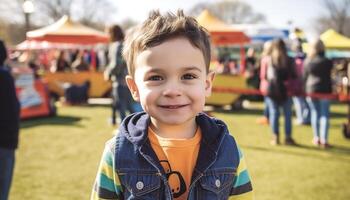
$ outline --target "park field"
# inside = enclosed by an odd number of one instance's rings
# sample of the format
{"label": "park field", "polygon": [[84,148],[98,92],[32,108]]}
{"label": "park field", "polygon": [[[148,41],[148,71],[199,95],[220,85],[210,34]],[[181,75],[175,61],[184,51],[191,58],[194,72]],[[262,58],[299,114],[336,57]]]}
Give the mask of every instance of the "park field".
{"label": "park field", "polygon": [[[315,147],[311,144],[312,135],[310,126],[293,126],[293,135],[299,147],[283,146],[269,146],[270,130],[268,126],[256,124],[256,119],[261,116],[263,104],[259,103],[252,103],[248,109],[237,111],[216,111],[211,114],[225,121],[245,154],[257,200],[350,200],[350,140],[346,140],[341,134],[341,126],[347,119],[347,106],[343,104],[332,104],[331,110],[330,133],[330,142],[334,147],[328,150],[322,150]],[[21,123],[20,142],[19,148],[16,153],[16,164],[14,178],[11,190],[10,200],[88,200],[105,142],[112,137],[114,128],[109,125],[107,120],[111,110],[106,106],[91,105],[89,106],[59,107],[57,117],[26,120]]]}

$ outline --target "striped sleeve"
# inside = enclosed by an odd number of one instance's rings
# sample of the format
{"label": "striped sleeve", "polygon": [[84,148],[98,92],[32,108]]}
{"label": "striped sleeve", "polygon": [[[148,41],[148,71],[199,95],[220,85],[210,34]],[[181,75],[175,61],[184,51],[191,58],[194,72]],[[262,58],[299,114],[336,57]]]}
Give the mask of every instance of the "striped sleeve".
{"label": "striped sleeve", "polygon": [[237,175],[234,181],[231,191],[229,200],[250,200],[254,199],[253,194],[252,186],[250,178],[244,157],[240,149],[238,149],[239,151],[240,162],[237,171]]}
{"label": "striped sleeve", "polygon": [[114,144],[115,138],[106,143],[106,144],[98,170],[98,171],[95,182],[93,188],[90,200],[118,200],[122,193],[121,185],[120,182],[119,178],[114,169]]}

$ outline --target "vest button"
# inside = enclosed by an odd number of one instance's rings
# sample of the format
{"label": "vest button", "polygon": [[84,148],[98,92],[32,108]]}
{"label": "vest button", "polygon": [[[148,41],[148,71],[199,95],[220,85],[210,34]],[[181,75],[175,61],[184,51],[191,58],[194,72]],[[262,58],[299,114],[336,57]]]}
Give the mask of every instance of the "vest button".
{"label": "vest button", "polygon": [[144,187],[144,183],[140,181],[139,180],[136,184],[136,188],[139,190],[142,190]]}
{"label": "vest button", "polygon": [[221,183],[219,179],[218,178],[215,182],[216,187],[219,188],[221,185]]}

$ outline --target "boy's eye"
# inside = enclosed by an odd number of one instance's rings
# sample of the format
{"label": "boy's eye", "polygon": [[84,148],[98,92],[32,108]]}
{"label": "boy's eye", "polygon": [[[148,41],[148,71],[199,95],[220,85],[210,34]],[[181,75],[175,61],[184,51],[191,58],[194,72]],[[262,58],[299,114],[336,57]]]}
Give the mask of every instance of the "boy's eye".
{"label": "boy's eye", "polygon": [[192,74],[184,74],[182,78],[182,79],[187,80],[189,80],[197,78],[198,77]]}
{"label": "boy's eye", "polygon": [[160,81],[164,79],[160,76],[158,75],[154,75],[152,76],[151,76],[147,79],[150,81]]}

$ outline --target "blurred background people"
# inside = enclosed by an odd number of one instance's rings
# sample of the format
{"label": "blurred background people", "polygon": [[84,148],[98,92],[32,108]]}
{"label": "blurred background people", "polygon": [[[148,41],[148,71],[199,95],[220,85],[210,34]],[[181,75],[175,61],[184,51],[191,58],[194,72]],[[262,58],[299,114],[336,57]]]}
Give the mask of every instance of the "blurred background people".
{"label": "blurred background people", "polygon": [[220,74],[237,74],[238,72],[237,65],[237,61],[235,59],[223,56],[219,59],[219,63],[216,67],[216,72]]}
{"label": "blurred background people", "polygon": [[[255,53],[255,49],[251,47],[250,47],[247,52],[247,55],[245,59],[245,66],[246,64],[244,75],[246,79],[246,84],[248,88],[255,89],[259,89],[260,80],[259,75],[259,66]],[[261,99],[260,95],[243,95],[244,100],[245,99],[252,100],[257,100]]]}
{"label": "blurred background people", "polygon": [[292,98],[295,110],[296,118],[296,124],[299,125],[305,125],[310,124],[310,111],[308,105],[304,96],[303,95],[304,91],[302,78],[304,69],[304,60],[306,56],[304,52],[303,53],[302,43],[301,39],[296,39],[292,44],[292,48],[291,48],[294,53],[295,66],[297,77],[296,79],[290,79],[293,80],[289,82],[290,85],[293,89],[293,96]]}
{"label": "blurred background people", "polygon": [[[333,67],[332,61],[325,57],[325,46],[321,40],[317,40],[311,44],[307,59],[305,60],[304,75],[305,92],[309,95],[315,93],[328,94],[332,93],[331,71]],[[328,140],[329,117],[330,101],[329,99],[308,97],[306,99],[310,108],[311,112],[311,123],[313,131],[313,143],[324,148],[330,147]]]}
{"label": "blurred background people", "polygon": [[4,64],[7,57],[7,51],[3,41],[0,40],[0,200],[7,200],[9,194],[13,173],[15,161],[15,150],[18,145],[19,123],[20,106],[16,95],[16,91],[15,87],[14,80],[9,71],[4,68]]}
{"label": "blurred background people", "polygon": [[247,56],[245,60],[246,67],[245,70],[245,76],[247,79],[247,86],[250,88],[258,89],[260,81],[259,80],[259,66],[258,68],[256,57],[254,48],[250,47],[247,52]]}
{"label": "blurred background people", "polygon": [[83,50],[79,50],[76,56],[75,55],[75,59],[72,64],[72,70],[76,72],[85,71],[89,71],[90,66],[88,62],[86,61],[85,57],[84,52]]}
{"label": "blurred background people", "polygon": [[284,141],[286,145],[295,145],[295,142],[292,138],[292,123],[291,125],[292,111],[291,107],[293,102],[287,93],[288,89],[285,83],[290,79],[294,79],[296,76],[294,66],[294,60],[287,55],[287,49],[285,44],[282,39],[278,39],[272,42],[272,46],[271,55],[269,60],[265,61],[261,67],[266,78],[267,84],[265,94],[266,92],[266,103],[268,108],[269,116],[269,120],[270,126],[272,130],[273,136],[271,142],[272,145],[276,145],[280,143],[279,122],[280,108],[282,108],[284,115],[284,123],[285,141]]}
{"label": "blurred background people", "polygon": [[112,81],[112,111],[111,122],[114,126],[117,122],[116,113],[117,108],[119,111],[120,122],[126,117],[126,112],[128,111],[131,113],[141,111],[141,106],[134,101],[128,88],[126,82],[125,77],[128,73],[126,62],[122,56],[123,43],[125,35],[122,29],[119,25],[114,25],[110,27],[109,31],[111,42],[109,48],[108,59],[109,57],[109,63],[106,69],[104,74],[106,79]]}
{"label": "blurred background people", "polygon": [[40,72],[41,66],[41,65],[39,61],[39,56],[37,52],[33,51],[34,52],[29,52],[28,60],[28,64],[29,68],[33,71],[34,76],[36,79],[40,77],[39,70]]}
{"label": "blurred background people", "polygon": [[[272,45],[272,41],[268,41],[264,43],[263,48],[263,49],[260,60],[260,65],[259,80],[260,80],[259,84],[259,88],[262,93],[262,94],[266,95],[267,88],[268,82],[267,83],[266,73],[267,69],[266,69],[270,62],[271,58]],[[263,117],[257,119],[257,123],[262,124],[269,124],[269,112],[268,105],[266,102],[266,96],[264,96],[264,106]]]}
{"label": "blurred background people", "polygon": [[62,50],[60,50],[57,55],[56,58],[53,62],[50,71],[53,72],[59,72],[70,71],[71,69],[70,64],[67,57],[66,52]]}

